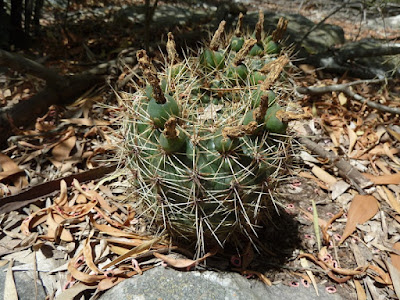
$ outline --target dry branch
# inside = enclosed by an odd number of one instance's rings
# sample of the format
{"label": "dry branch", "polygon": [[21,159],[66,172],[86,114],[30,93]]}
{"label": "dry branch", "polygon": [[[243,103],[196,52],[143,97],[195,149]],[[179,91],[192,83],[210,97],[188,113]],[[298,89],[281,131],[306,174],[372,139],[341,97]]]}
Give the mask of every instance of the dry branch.
{"label": "dry branch", "polygon": [[26,73],[45,80],[50,83],[63,82],[63,77],[53,70],[49,69],[38,63],[22,56],[17,54],[8,52],[0,49],[0,65],[5,66],[11,69],[16,70],[22,73]]}
{"label": "dry branch", "polygon": [[111,65],[110,63],[105,66],[101,65],[85,73],[71,76],[63,76],[51,69],[49,69],[38,63],[20,55],[0,50],[0,65],[25,73],[27,73],[42,79],[46,80],[46,87],[41,91],[27,100],[21,101],[12,106],[0,109],[0,143],[0,147],[6,146],[7,139],[12,135],[18,132],[21,127],[28,126],[35,122],[37,118],[45,114],[51,105],[64,105],[72,102],[89,89],[103,80],[102,76],[97,75],[100,71],[109,69]]}
{"label": "dry branch", "polygon": [[305,137],[300,137],[299,142],[312,152],[323,158],[328,159],[329,163],[334,164],[339,170],[341,176],[348,179],[361,193],[362,189],[370,187],[373,185],[373,182],[363,176],[357,169],[352,166],[345,160],[338,157],[333,153],[327,151],[320,146],[316,143]]}
{"label": "dry branch", "polygon": [[360,95],[354,92],[349,87],[356,84],[366,83],[379,82],[385,81],[382,79],[376,80],[360,80],[352,83],[331,85],[330,86],[314,87],[299,87],[295,90],[301,94],[306,94],[315,95],[332,92],[342,92],[348,96],[370,107],[378,110],[383,112],[387,112],[393,114],[400,114],[400,108],[386,106],[367,99]]}
{"label": "dry branch", "polygon": [[63,179],[67,184],[67,186],[70,186],[74,179],[75,179],[82,183],[85,182],[99,179],[110,173],[115,171],[117,167],[117,164],[111,164],[106,166],[103,166],[80,173],[71,175],[51,181],[40,184],[26,189],[17,194],[0,198],[0,213],[7,213],[11,211],[16,210],[29,204],[37,201],[46,196],[59,191],[60,183]]}

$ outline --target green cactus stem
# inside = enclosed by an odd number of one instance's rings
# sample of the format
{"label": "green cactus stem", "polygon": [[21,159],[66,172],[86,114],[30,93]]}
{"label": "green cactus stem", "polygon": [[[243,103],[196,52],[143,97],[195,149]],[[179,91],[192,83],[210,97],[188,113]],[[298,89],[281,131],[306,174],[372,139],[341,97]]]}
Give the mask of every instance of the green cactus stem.
{"label": "green cactus stem", "polygon": [[172,153],[176,153],[182,149],[186,142],[186,137],[184,133],[176,128],[177,122],[176,118],[175,117],[171,117],[165,122],[164,126],[164,130],[160,135],[160,145],[164,151],[168,154]]}
{"label": "green cactus stem", "polygon": [[244,43],[244,39],[242,35],[243,18],[243,14],[241,13],[240,12],[238,19],[237,25],[235,30],[234,35],[231,40],[230,47],[233,51],[238,52],[242,47]]}
{"label": "green cactus stem", "polygon": [[264,121],[265,123],[265,128],[270,132],[281,134],[285,133],[287,128],[287,123],[284,122],[277,117],[277,112],[282,110],[282,108],[276,103],[275,102],[266,112]]}
{"label": "green cactus stem", "polygon": [[179,106],[173,97],[169,95],[164,95],[165,102],[161,104],[157,102],[155,98],[151,99],[148,104],[147,111],[156,128],[163,128],[166,122],[170,117],[175,116],[179,116],[180,114]]}
{"label": "green cactus stem", "polygon": [[251,49],[249,53],[249,55],[254,56],[259,56],[263,55],[264,51],[264,48],[262,42],[262,35],[264,28],[264,15],[262,11],[260,9],[259,14],[259,18],[255,28],[254,35],[255,39],[256,37],[257,42]]}
{"label": "green cactus stem", "polygon": [[281,51],[281,47],[280,43],[282,40],[287,28],[288,22],[285,18],[281,17],[278,22],[277,27],[273,32],[270,38],[266,43],[265,50],[267,55],[268,54],[277,54]]}

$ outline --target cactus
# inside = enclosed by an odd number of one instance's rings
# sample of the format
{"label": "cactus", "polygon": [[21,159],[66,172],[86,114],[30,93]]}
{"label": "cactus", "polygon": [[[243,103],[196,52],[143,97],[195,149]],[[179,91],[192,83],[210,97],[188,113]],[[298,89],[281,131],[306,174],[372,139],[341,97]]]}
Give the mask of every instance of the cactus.
{"label": "cactus", "polygon": [[280,72],[273,76],[263,73],[264,62],[273,60],[264,50],[263,44],[257,58],[249,54],[255,45],[261,45],[262,14],[257,27],[256,39],[241,36],[241,17],[234,38],[226,39],[229,45],[223,45],[222,38],[225,22],[221,23],[208,48],[202,49],[199,56],[189,56],[179,62],[172,34],[168,34],[167,52],[168,58],[163,72],[156,73],[144,50],[138,51],[137,58],[147,83],[143,88],[139,87],[133,100],[126,101],[128,115],[125,119],[125,138],[124,155],[135,174],[133,181],[140,202],[143,215],[152,221],[164,226],[172,237],[195,244],[197,257],[210,247],[217,245],[223,246],[228,240],[233,241],[256,238],[258,230],[268,223],[268,211],[274,203],[273,195],[274,185],[287,159],[286,154],[290,143],[286,134],[287,125],[276,113],[284,111],[284,105],[272,88]]}

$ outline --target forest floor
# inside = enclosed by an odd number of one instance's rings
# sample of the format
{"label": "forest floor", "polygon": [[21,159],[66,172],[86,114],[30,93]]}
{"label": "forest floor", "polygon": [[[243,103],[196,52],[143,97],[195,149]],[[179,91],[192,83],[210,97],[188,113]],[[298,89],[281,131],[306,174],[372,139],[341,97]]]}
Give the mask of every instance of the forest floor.
{"label": "forest floor", "polygon": [[[400,295],[400,116],[374,110],[339,91],[315,95],[294,94],[295,105],[312,114],[312,118],[290,122],[289,132],[310,137],[323,149],[335,154],[361,173],[372,184],[361,187],[347,177],[337,165],[337,160],[329,160],[311,153],[302,143],[294,139],[296,153],[295,166],[278,189],[282,204],[281,216],[273,217],[276,224],[285,224],[265,233],[264,245],[268,254],[259,254],[250,247],[243,247],[241,254],[228,250],[208,259],[207,266],[188,253],[186,258],[154,259],[153,253],[183,252],[165,238],[152,235],[145,220],[139,217],[127,199],[131,187],[125,170],[106,175],[120,161],[118,147],[124,140],[119,127],[124,114],[113,89],[123,86],[123,92],[134,92],[135,85],[126,80],[132,69],[125,68],[122,73],[109,77],[106,85],[95,87],[68,107],[50,107],[48,114],[38,119],[34,127],[10,138],[9,147],[0,153],[0,196],[20,195],[18,199],[0,206],[0,224],[1,229],[0,246],[1,266],[13,261],[20,263],[13,270],[28,270],[40,278],[50,297],[79,282],[83,283],[76,290],[77,294],[87,289],[105,291],[126,278],[142,273],[163,261],[175,268],[187,269],[198,263],[199,268],[214,267],[253,275],[268,284],[284,283],[295,288],[300,285],[312,287],[316,283],[325,285],[328,292],[338,293],[345,299],[398,299]],[[81,30],[62,31],[58,36],[51,31],[42,39],[40,48],[32,48],[28,52],[46,57],[45,64],[58,69],[61,73],[80,72],[96,61],[113,58],[119,51],[135,43],[136,36],[127,34],[127,29],[114,27],[114,34],[93,33],[105,20],[97,20],[86,27],[80,23]],[[384,27],[378,11],[350,9],[338,12],[325,22],[342,26],[348,41],[371,37],[391,40],[400,36],[400,30]],[[337,1],[252,1],[244,1],[249,11],[265,9],[300,13],[317,23],[338,6]],[[14,72],[0,74],[0,101],[3,106],[26,100],[44,86],[42,81]],[[351,87],[356,94],[385,106],[400,107],[400,90],[398,81],[376,82],[363,80]],[[351,83],[359,79],[328,73],[306,64],[297,66],[293,87],[327,86]],[[45,197],[33,197],[41,190],[49,191]],[[13,288],[9,278],[6,287]]]}

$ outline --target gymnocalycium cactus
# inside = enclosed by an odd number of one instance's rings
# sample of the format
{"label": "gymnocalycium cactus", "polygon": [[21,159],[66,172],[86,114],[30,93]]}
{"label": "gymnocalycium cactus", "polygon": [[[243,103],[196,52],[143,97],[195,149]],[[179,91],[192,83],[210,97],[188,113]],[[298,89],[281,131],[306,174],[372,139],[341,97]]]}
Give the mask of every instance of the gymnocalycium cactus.
{"label": "gymnocalycium cactus", "polygon": [[125,136],[126,142],[124,155],[135,174],[134,183],[142,208],[142,214],[156,223],[163,225],[173,237],[196,243],[197,256],[205,252],[207,247],[217,244],[223,246],[227,240],[251,239],[257,236],[257,232],[267,221],[268,209],[272,206],[274,182],[281,172],[282,166],[286,159],[286,150],[289,144],[286,132],[287,124],[283,118],[284,110],[279,104],[280,100],[273,87],[288,59],[285,53],[279,56],[280,48],[279,42],[288,22],[281,20],[272,36],[262,39],[263,15],[261,14],[253,38],[246,38],[241,34],[242,19],[241,15],[234,36],[226,39],[228,46],[223,46],[222,38],[226,22],[222,21],[209,46],[201,50],[199,56],[189,56],[179,62],[172,34],[168,34],[167,52],[168,60],[163,71],[157,74],[144,49],[137,52],[138,61],[147,83],[135,93],[133,99],[126,100]]}

